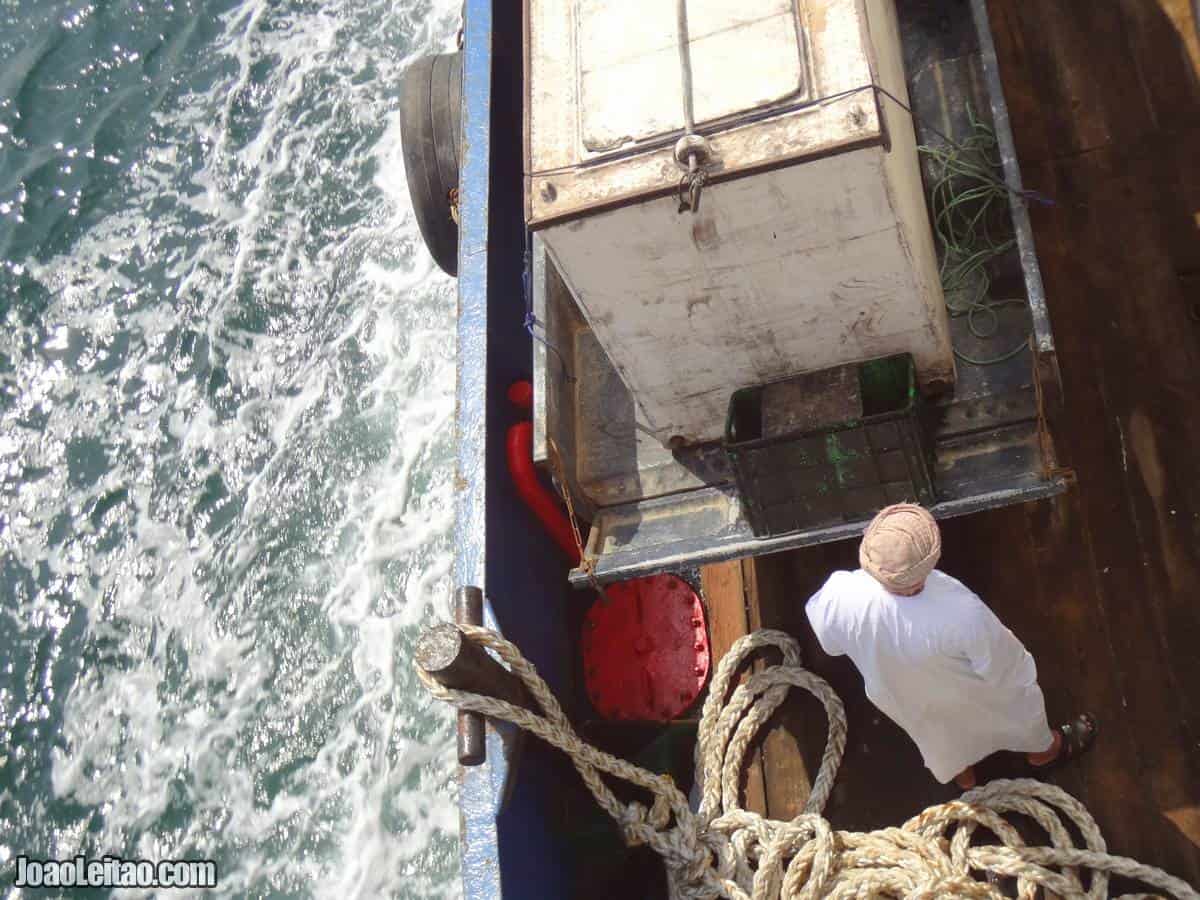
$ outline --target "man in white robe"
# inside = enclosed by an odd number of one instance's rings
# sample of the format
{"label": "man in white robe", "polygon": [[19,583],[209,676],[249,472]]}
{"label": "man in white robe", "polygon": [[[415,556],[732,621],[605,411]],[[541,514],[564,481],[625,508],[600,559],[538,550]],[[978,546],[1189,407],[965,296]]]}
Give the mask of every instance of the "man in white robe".
{"label": "man in white robe", "polygon": [[935,568],[942,547],[936,520],[920,506],[900,504],[882,510],[863,534],[859,570],[835,572],[806,605],[807,616],[823,649],[831,655],[848,655],[862,674],[868,698],[914,740],[934,777],[942,784],[953,779],[965,790],[976,785],[973,764],[1000,749],[1027,753],[1030,766],[1048,767],[1079,755],[1089,747],[1096,731],[1095,720],[1087,715],[1051,731],[1033,657],[980,599],[957,580]]}

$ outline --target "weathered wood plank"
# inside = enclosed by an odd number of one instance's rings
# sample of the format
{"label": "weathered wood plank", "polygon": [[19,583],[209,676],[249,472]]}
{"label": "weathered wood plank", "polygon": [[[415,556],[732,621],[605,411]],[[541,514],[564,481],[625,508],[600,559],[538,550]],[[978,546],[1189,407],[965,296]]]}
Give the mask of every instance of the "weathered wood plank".
{"label": "weathered wood plank", "polygon": [[1145,96],[1154,127],[1170,129],[1196,124],[1198,107],[1200,103],[1200,79],[1195,75],[1200,69],[1200,51],[1187,0],[1119,0],[1117,6],[1125,23],[1125,31],[1133,60],[1135,76]]}
{"label": "weathered wood plank", "polygon": [[1200,219],[1200,166],[1195,165],[1200,156],[1200,124],[1175,132],[1169,140],[1161,142],[1159,146],[1163,154],[1157,167],[1155,200],[1161,202],[1165,220],[1173,223],[1165,231],[1165,244],[1178,276],[1193,334],[1200,337],[1200,317],[1192,305],[1200,301]]}
{"label": "weathered wood plank", "polygon": [[[1121,752],[1110,744],[1086,765],[1089,800],[1114,844],[1193,879],[1200,875],[1195,799],[1200,795],[1195,737],[1200,669],[1197,609],[1192,599],[1197,569],[1195,515],[1200,508],[1193,462],[1200,440],[1194,411],[1200,370],[1171,261],[1163,235],[1170,225],[1154,202],[1151,167],[1134,159],[1118,167],[1107,153],[1053,165],[1061,205],[1056,213],[1036,215],[1043,268],[1055,318],[1067,403],[1061,449],[1078,474],[1084,531],[1093,553],[1091,587],[1078,602],[1096,626],[1114,635],[1115,650],[1108,672],[1094,675],[1115,685],[1121,704],[1098,701],[1117,730],[1112,741],[1135,740]],[[1081,544],[1075,538],[1061,543],[1059,556],[1069,554]],[[1135,784],[1123,784],[1125,771],[1135,776]]]}
{"label": "weathered wood plank", "polygon": [[[714,670],[736,640],[748,633],[747,603],[741,561],[733,561],[701,567],[701,589],[709,620],[710,643]],[[763,814],[767,813],[763,770],[759,751],[753,748],[748,754],[750,760],[746,767],[744,790],[745,808]]]}
{"label": "weathered wood plank", "polygon": [[[818,704],[799,691],[794,690],[761,733],[760,742],[768,813],[772,818],[787,821],[800,814],[809,796],[822,750],[825,730],[823,713]],[[743,560],[743,575],[747,591],[750,630],[762,628],[778,628],[796,634],[796,629],[792,620],[798,608],[802,610],[803,601],[796,597],[781,574],[782,558],[778,556]]]}
{"label": "weathered wood plank", "polygon": [[[1020,106],[1013,119],[1022,148],[1043,149],[1045,165],[1027,166],[1028,181],[1057,198],[1057,208],[1033,210],[1033,223],[1059,349],[1066,401],[1059,450],[1079,475],[1078,493],[1028,511],[1036,604],[1045,611],[1045,634],[1061,647],[1057,656],[1039,656],[1045,682],[1100,714],[1107,727],[1094,753],[1077,767],[1081,791],[1114,846],[1196,882],[1200,873],[1200,607],[1193,600],[1200,569],[1200,486],[1194,462],[1200,449],[1200,340],[1180,275],[1194,268],[1200,249],[1196,126],[1200,105],[1189,57],[1192,26],[1175,0],[1079,7],[1069,0],[995,3],[1006,95]],[[1064,85],[1080,86],[1080,106],[1045,101]],[[1035,110],[1024,101],[1041,93],[1043,101]]]}
{"label": "weathered wood plank", "polygon": [[[1097,614],[1096,592],[1111,574],[1098,565],[1081,491],[1050,504],[1032,506],[1027,510],[1026,525],[1036,553],[1032,578],[1035,604],[1045,615],[1045,640],[1052,645],[1038,653],[1047,694],[1069,702],[1071,709],[1087,709],[1102,719],[1103,733],[1090,755],[1056,776],[1056,780],[1087,804],[1100,823],[1110,844],[1122,853],[1171,865],[1161,851],[1161,836],[1145,822],[1154,817],[1144,778],[1145,766],[1139,734],[1127,725],[1130,700],[1122,673],[1128,638],[1105,616]],[[1065,710],[1051,705],[1053,720],[1060,721]],[[1173,871],[1184,875],[1186,870],[1173,865]]]}
{"label": "weathered wood plank", "polygon": [[1173,25],[1181,40],[1193,73],[1200,73],[1200,29],[1197,28],[1193,15],[1195,8],[1193,0],[1156,0],[1164,15]]}
{"label": "weathered wood plank", "polygon": [[1125,31],[1126,24],[1117,3],[1096,4],[1090,0],[997,0],[989,6],[999,25],[995,32],[1000,69],[1005,78],[1006,97],[1015,72],[1024,70],[1034,76],[1028,84],[1012,93],[1037,99],[1035,105],[1021,104],[1012,111],[1023,162],[1047,157],[1026,155],[1029,147],[1021,141],[1020,133],[1040,123],[1046,153],[1055,158],[1087,153],[1113,143],[1129,144],[1152,127],[1152,120]]}

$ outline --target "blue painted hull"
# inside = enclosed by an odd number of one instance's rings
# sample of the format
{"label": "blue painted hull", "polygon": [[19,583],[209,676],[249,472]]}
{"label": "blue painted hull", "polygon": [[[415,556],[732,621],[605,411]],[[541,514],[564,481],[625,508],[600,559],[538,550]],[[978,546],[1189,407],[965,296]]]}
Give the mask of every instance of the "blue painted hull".
{"label": "blue painted hull", "polygon": [[[494,128],[521,122],[521,39],[519,14],[494,19],[490,0],[467,0],[464,19],[464,136],[460,228],[457,413],[456,584],[481,586],[485,593],[485,620],[518,644],[557,693],[569,693],[570,663],[566,623],[567,604],[585,601],[566,586],[567,562],[519,500],[506,473],[504,434],[516,418],[504,395],[509,383],[530,377],[532,354],[529,336],[523,327],[522,273],[524,242],[520,140],[493,141]],[[533,741],[521,747],[520,778],[509,779],[516,756],[511,738],[489,727],[486,764],[462,770],[460,801],[464,890],[467,898],[570,896],[568,855],[545,815],[557,783],[565,776],[563,761]]]}

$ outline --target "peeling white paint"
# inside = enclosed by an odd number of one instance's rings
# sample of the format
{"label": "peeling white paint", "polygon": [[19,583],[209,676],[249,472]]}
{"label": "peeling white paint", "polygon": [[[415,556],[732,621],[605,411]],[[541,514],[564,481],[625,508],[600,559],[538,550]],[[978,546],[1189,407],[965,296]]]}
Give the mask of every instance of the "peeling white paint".
{"label": "peeling white paint", "polygon": [[[599,127],[579,79],[608,83],[580,59],[580,47],[568,41],[581,8],[548,0],[531,0],[529,206],[532,220],[589,325],[661,443],[678,436],[688,443],[720,439],[733,390],[804,372],[905,351],[913,354],[922,384],[953,382],[954,361],[911,119],[892,105],[879,107],[871,90],[753,124],[736,123],[710,137],[718,157],[717,175],[771,165],[777,167],[715,181],[704,189],[698,214],[678,212],[676,196],[659,193],[681,177],[668,152],[656,149],[590,168],[588,139],[610,143],[618,132],[651,133],[670,117],[660,110],[638,125],[638,109],[658,110],[658,100],[623,96],[593,103],[622,107]],[[833,96],[877,83],[902,99],[907,96],[893,0],[806,0],[795,7],[801,29],[779,33],[805,36],[795,58],[811,53],[815,96]],[[777,33],[761,58],[743,47],[744,67],[726,59],[720,75],[730,81],[717,108],[727,112],[733,97],[773,96],[800,77],[791,63],[772,75],[758,67],[774,56]],[[663,50],[661,39],[623,48],[612,66],[637,66],[624,55],[640,50],[661,72],[645,90],[678,92],[678,60]],[[751,7],[767,18],[779,16],[779,0],[759,0],[747,7],[697,2],[697,10],[745,21],[733,28],[744,37],[759,28]],[[693,50],[721,31],[717,22],[699,17]],[[610,30],[623,5],[600,16]],[[637,27],[637,4],[628,5],[629,28]]]}

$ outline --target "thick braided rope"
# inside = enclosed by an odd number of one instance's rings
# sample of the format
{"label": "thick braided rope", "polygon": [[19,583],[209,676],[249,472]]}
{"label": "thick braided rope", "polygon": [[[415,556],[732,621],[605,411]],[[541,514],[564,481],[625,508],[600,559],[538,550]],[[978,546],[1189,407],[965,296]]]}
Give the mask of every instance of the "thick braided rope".
{"label": "thick braided rope", "polygon": [[[1021,900],[1033,900],[1041,887],[1062,897],[1107,898],[1110,875],[1140,882],[1181,900],[1200,900],[1200,892],[1157,868],[1109,852],[1094,820],[1083,805],[1058,787],[1027,779],[993,781],[964,794],[962,799],[928,808],[901,826],[865,833],[834,831],[822,816],[846,743],[845,709],[829,684],[801,667],[798,643],[784,632],[764,630],[743,637],[725,654],[712,680],[699,725],[696,773],[702,788],[700,810],[694,813],[670,777],[657,775],[601,751],[580,739],[542,678],[515,646],[486,628],[459,626],[469,640],[495,652],[523,682],[541,715],[487,696],[445,688],[417,667],[419,679],[435,697],[462,709],[516,724],[566,753],[598,803],[616,820],[630,844],[647,844],[664,858],[674,899],[762,900],[893,896],[920,900],[951,897],[1002,900],[1001,881],[1015,879]],[[804,813],[787,823],[768,819],[738,806],[738,782],[749,745],[792,687],[801,687],[821,700],[830,723],[827,745]],[[1049,835],[1050,846],[1027,846],[1004,814],[1024,814]],[[782,661],[753,674],[730,692],[743,662],[767,648],[781,652]],[[607,776],[641,788],[651,797],[650,805],[620,802],[603,779]],[[1000,844],[972,844],[972,838],[980,827],[995,836]],[[1085,846],[1076,846],[1065,823],[1073,824]]]}

